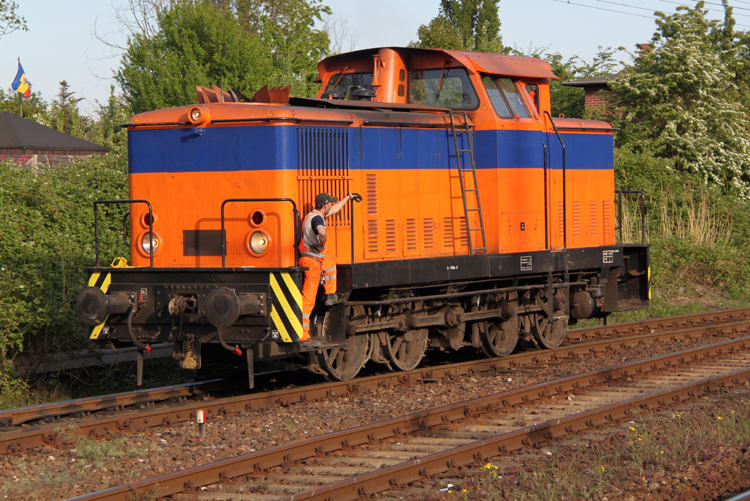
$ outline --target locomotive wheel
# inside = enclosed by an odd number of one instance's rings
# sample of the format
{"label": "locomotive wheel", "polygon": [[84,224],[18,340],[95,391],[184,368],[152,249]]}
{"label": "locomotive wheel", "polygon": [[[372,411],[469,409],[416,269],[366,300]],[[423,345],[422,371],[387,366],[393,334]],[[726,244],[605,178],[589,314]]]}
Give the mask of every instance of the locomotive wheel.
{"label": "locomotive wheel", "polygon": [[387,341],[383,347],[384,352],[389,360],[395,368],[402,371],[406,371],[414,369],[419,364],[425,353],[427,345],[428,335],[428,328],[411,330],[399,335],[387,334]]}
{"label": "locomotive wheel", "polygon": [[561,318],[556,319],[551,323],[545,315],[541,314],[537,314],[535,320],[536,325],[532,330],[535,339],[543,348],[551,349],[559,347],[566,334],[567,327],[565,319]]}
{"label": "locomotive wheel", "polygon": [[323,349],[318,356],[319,363],[322,368],[328,372],[327,379],[341,381],[349,380],[355,377],[368,359],[369,351],[369,335],[356,335],[347,338],[347,346],[328,349]]}
{"label": "locomotive wheel", "polygon": [[514,316],[503,322],[493,322],[487,321],[484,328],[480,333],[480,337],[482,344],[482,351],[489,357],[505,357],[512,353],[518,343],[519,335],[518,317]]}

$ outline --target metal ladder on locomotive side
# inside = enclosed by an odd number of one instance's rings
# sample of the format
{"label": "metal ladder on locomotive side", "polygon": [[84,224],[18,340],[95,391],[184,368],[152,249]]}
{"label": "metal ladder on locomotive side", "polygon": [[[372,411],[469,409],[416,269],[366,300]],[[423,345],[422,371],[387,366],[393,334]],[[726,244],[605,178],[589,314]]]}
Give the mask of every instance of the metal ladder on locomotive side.
{"label": "metal ladder on locomotive side", "polygon": [[[449,110],[450,118],[450,124],[454,142],[454,148],[456,155],[456,160],[462,195],[470,254],[473,255],[480,251],[488,253],[484,226],[477,180],[471,132],[469,128],[468,117],[466,111],[462,112],[463,116],[463,122],[462,127],[457,128],[455,123],[453,110]],[[459,149],[457,137],[458,134],[466,134],[468,149]],[[470,213],[477,212],[479,217],[479,227],[471,227]],[[479,247],[474,247],[472,236],[474,232],[480,232],[482,245]],[[470,168],[464,168],[461,161],[462,153],[469,153],[470,157]],[[474,196],[475,207],[470,207],[467,196]],[[467,187],[469,179],[473,187]],[[466,175],[471,172],[470,178]]]}

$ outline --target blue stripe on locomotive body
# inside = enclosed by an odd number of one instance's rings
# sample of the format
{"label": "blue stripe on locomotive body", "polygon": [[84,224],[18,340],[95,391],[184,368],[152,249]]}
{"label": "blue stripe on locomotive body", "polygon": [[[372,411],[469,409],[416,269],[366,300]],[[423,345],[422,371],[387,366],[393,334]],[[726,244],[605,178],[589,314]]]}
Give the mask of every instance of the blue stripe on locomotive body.
{"label": "blue stripe on locomotive body", "polygon": [[[248,126],[212,127],[199,130],[193,128],[137,130],[129,132],[130,173],[272,170],[297,169],[297,125],[277,125],[273,126]],[[349,131],[349,169],[446,169],[455,167],[453,137],[448,129],[386,128],[364,127],[360,128],[341,128]],[[510,130],[482,130],[475,133],[473,144],[477,169],[516,169],[544,167],[544,144],[548,154],[548,169],[562,169],[562,148],[556,135],[538,131]],[[613,136],[609,134],[566,133],[561,135],[566,147],[566,169],[613,170]],[[465,135],[459,134],[459,149],[467,148]],[[468,155],[464,154],[461,161],[468,162]]]}

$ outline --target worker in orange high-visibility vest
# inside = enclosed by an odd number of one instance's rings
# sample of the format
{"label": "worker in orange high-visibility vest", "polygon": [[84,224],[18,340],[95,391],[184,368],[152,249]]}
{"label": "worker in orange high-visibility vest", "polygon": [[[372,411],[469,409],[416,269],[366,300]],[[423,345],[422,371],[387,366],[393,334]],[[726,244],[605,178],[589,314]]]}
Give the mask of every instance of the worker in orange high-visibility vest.
{"label": "worker in orange high-visibility vest", "polygon": [[302,292],[303,300],[302,336],[300,340],[302,345],[307,348],[320,348],[320,342],[310,339],[310,316],[314,307],[319,285],[323,283],[326,295],[326,305],[330,306],[340,302],[341,298],[337,293],[336,258],[335,254],[326,248],[327,240],[325,218],[339,212],[349,200],[361,201],[362,197],[355,193],[349,194],[340,201],[335,197],[327,193],[319,193],[315,199],[315,209],[305,216],[302,226],[302,237],[299,245],[300,255],[299,266],[308,268],[304,273],[305,278]]}

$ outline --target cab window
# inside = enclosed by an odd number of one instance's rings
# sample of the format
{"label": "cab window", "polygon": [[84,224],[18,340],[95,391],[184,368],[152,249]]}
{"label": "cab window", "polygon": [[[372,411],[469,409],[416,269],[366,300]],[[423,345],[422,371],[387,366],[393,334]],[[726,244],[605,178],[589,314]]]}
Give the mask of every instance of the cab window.
{"label": "cab window", "polygon": [[514,118],[516,115],[520,118],[531,118],[532,116],[523,95],[515,82],[511,78],[486,75],[481,79],[496,112],[502,118]]}
{"label": "cab window", "polygon": [[534,84],[527,84],[525,87],[530,99],[532,104],[535,108],[536,112],[539,113],[539,89],[538,85]]}
{"label": "cab window", "polygon": [[475,90],[465,69],[461,68],[439,68],[435,69],[411,71],[409,77],[409,103],[422,105],[471,110],[476,109],[480,103]]}
{"label": "cab window", "polygon": [[343,73],[343,77],[341,73],[334,74],[328,81],[328,84],[324,92],[329,94],[331,90],[340,93],[343,97],[343,99],[349,99],[350,92],[361,88],[369,90],[373,90],[371,86],[373,74],[364,72],[362,73]]}

